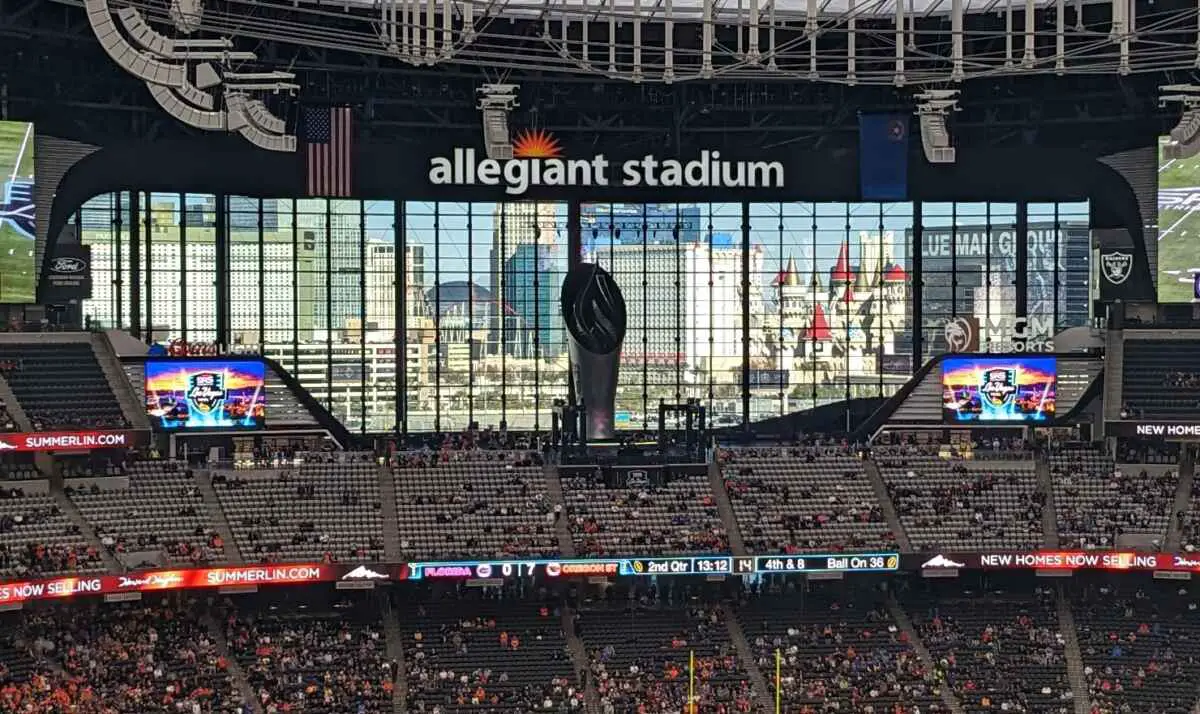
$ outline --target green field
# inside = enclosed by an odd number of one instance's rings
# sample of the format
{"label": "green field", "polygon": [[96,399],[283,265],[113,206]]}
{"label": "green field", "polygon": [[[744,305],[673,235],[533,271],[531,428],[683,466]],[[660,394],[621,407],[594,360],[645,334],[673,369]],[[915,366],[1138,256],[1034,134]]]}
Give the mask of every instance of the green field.
{"label": "green field", "polygon": [[[0,220],[0,303],[32,303],[35,297],[36,272],[34,255],[35,241],[17,230],[9,221]],[[35,176],[35,155],[32,129],[29,123],[0,121],[0,191],[13,179],[32,181]],[[9,205],[0,204],[0,209],[12,210],[18,206],[15,202]],[[26,189],[25,196],[32,199]],[[1,194],[0,198],[9,198]]]}
{"label": "green field", "polygon": [[[33,179],[35,169],[33,139],[29,124],[21,122],[0,121],[0,178],[0,182],[8,182],[14,174],[14,165],[19,161],[15,174],[18,178]],[[27,132],[30,132],[28,141],[25,140]],[[23,144],[26,148],[22,154],[21,151]]]}
{"label": "green field", "polygon": [[33,303],[35,296],[35,275],[34,242],[18,233],[5,223],[0,225],[0,303]]}
{"label": "green field", "polygon": [[[1158,294],[1160,302],[1190,302],[1194,299],[1192,271],[1200,268],[1200,251],[1195,250],[1200,240],[1200,201],[1185,208],[1158,208]],[[1162,142],[1160,140],[1159,190],[1200,187],[1200,156],[1179,160],[1164,160],[1161,155]]]}

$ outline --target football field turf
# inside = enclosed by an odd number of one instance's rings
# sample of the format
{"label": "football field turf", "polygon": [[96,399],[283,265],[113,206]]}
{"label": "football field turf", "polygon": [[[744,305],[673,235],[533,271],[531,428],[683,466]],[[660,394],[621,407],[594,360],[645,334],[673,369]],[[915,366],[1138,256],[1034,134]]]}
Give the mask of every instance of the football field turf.
{"label": "football field turf", "polygon": [[26,134],[30,125],[23,122],[0,121],[0,183],[9,181],[14,176],[14,166],[16,177],[30,179],[34,177],[34,150],[32,132],[30,132],[26,142]]}
{"label": "football field turf", "polygon": [[6,223],[0,223],[0,303],[30,303],[34,301],[35,276],[33,251],[35,243],[14,230]]}
{"label": "football field turf", "polygon": [[[1158,291],[1160,302],[1190,302],[1194,298],[1192,270],[1200,271],[1200,210],[1200,200],[1184,208],[1159,208],[1158,219]],[[1200,156],[1186,159],[1160,161],[1159,180],[1159,190],[1195,188],[1200,195]]]}

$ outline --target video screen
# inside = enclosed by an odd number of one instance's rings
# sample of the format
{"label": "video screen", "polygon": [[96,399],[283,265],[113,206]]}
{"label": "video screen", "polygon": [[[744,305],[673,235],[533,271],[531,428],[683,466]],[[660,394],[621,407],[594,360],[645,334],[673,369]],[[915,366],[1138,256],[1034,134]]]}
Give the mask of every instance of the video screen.
{"label": "video screen", "polygon": [[954,423],[975,422],[1043,422],[1054,418],[1056,389],[1056,359],[1052,357],[1034,357],[971,356],[967,357],[948,357],[942,362],[943,421]]}
{"label": "video screen", "polygon": [[0,303],[32,303],[35,299],[35,185],[34,127],[30,122],[0,121],[0,185],[3,202],[0,206]]}
{"label": "video screen", "polygon": [[261,428],[264,424],[266,405],[265,368],[264,362],[248,360],[200,359],[181,358],[175,359],[147,360],[145,364],[145,388],[147,413],[153,425],[165,430],[222,428],[243,429]]}

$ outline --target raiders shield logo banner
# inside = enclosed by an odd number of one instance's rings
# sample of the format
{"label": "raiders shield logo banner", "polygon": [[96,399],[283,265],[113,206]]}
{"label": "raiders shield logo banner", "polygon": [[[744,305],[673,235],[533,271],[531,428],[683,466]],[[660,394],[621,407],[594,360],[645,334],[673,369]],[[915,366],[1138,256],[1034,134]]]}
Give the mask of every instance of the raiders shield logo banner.
{"label": "raiders shield logo banner", "polygon": [[1101,271],[1106,281],[1113,285],[1121,285],[1128,279],[1132,272],[1133,258],[1132,254],[1119,251],[1101,254]]}

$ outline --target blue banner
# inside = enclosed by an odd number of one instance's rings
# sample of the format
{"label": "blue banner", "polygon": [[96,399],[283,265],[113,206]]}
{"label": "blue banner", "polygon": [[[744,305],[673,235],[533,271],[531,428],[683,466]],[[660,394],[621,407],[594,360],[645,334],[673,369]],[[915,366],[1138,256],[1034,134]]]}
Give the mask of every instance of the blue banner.
{"label": "blue banner", "polygon": [[860,142],[859,147],[860,169],[860,183],[862,199],[866,201],[897,201],[906,200],[908,196],[907,187],[909,132],[909,116],[901,114],[859,114]]}

